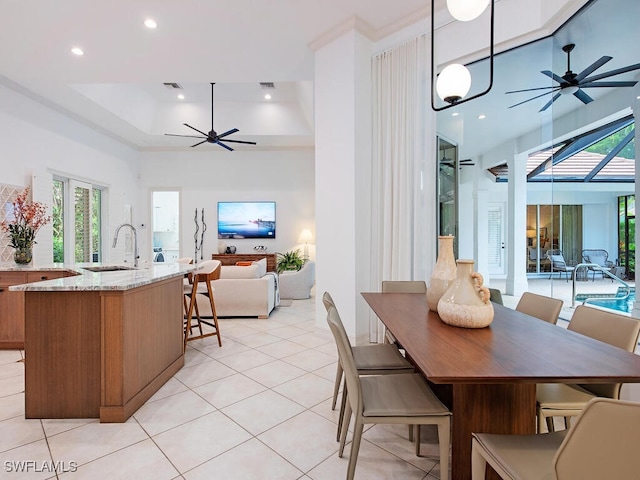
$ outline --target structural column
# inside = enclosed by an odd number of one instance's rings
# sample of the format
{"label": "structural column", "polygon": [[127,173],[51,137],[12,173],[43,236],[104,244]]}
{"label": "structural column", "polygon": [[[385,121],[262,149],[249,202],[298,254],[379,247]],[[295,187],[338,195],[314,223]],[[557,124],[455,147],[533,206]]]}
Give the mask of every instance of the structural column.
{"label": "structural column", "polygon": [[529,288],[526,275],[526,217],[527,195],[527,181],[526,174],[527,154],[515,154],[508,162],[508,226],[506,242],[508,270],[506,284],[506,295],[519,296]]}

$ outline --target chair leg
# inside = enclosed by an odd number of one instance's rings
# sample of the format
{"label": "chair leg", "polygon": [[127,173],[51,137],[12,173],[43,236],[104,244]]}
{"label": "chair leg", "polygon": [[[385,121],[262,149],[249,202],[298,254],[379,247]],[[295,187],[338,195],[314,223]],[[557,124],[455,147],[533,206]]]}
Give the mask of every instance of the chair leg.
{"label": "chair leg", "polygon": [[451,428],[450,417],[446,417],[442,422],[438,423],[438,435],[440,459],[440,480],[449,480],[450,476],[449,461],[449,451],[451,432]]}
{"label": "chair leg", "polygon": [[[338,426],[337,430],[336,441],[339,441],[342,428],[344,424],[344,417],[345,409],[347,402],[348,394],[347,390],[346,379],[343,383],[343,389],[341,401],[340,411],[338,419]],[[348,428],[348,420],[347,422],[347,430]]]}
{"label": "chair leg", "polygon": [[408,425],[408,437],[410,442],[413,442],[414,440],[414,432],[413,425]]}
{"label": "chair leg", "polygon": [[472,440],[471,466],[472,472],[472,480],[485,480],[486,465],[487,463],[485,457],[479,452],[480,448],[475,440]]}
{"label": "chair leg", "polygon": [[416,456],[420,457],[420,450],[421,444],[420,435],[421,425],[419,424],[415,424],[417,425],[412,426],[415,430],[415,450]]}
{"label": "chair leg", "polygon": [[338,359],[337,365],[336,378],[335,380],[333,396],[332,405],[331,410],[335,410],[340,384],[342,379],[343,371],[342,367],[339,360]]}
{"label": "chair leg", "polygon": [[356,419],[354,426],[354,430],[351,449],[348,468],[347,475],[347,480],[353,480],[355,473],[356,464],[363,432],[363,425],[362,420]]}
{"label": "chair leg", "polygon": [[346,441],[346,437],[348,432],[348,429],[352,412],[351,407],[348,402],[345,408],[343,419],[341,435],[340,440],[340,444],[338,457],[342,458]]}
{"label": "chair leg", "polygon": [[553,417],[546,417],[546,422],[549,434],[555,431]]}

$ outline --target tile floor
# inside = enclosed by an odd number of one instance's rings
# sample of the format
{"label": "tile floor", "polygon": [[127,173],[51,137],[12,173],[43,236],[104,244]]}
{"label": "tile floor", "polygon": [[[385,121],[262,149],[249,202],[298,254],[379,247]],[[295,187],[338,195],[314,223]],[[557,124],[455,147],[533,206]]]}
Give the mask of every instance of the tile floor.
{"label": "tile floor", "polygon": [[[345,478],[349,445],[342,460],[337,455],[338,444],[335,440],[337,413],[330,408],[337,357],[335,346],[329,332],[315,327],[314,299],[294,302],[291,307],[279,307],[268,320],[248,319],[224,319],[220,321],[224,347],[218,347],[214,337],[189,342],[184,367],[124,424],[100,424],[96,419],[24,420],[24,368],[22,351],[0,351],[0,479],[169,479],[280,480],[295,479],[333,480]],[[377,425],[366,429],[355,474],[357,479],[397,479],[436,480],[440,476],[436,432],[425,426],[422,435],[422,457],[416,457],[405,427]]]}

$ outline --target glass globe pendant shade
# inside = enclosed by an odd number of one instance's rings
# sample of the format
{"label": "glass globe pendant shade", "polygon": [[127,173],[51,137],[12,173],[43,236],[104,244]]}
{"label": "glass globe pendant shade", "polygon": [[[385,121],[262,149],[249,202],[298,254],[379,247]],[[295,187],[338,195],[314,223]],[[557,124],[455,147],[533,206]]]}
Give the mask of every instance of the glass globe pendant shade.
{"label": "glass globe pendant shade", "polygon": [[469,92],[471,85],[471,76],[469,70],[464,66],[460,64],[451,64],[444,68],[438,77],[436,83],[436,90],[439,97],[447,103],[454,103],[460,100]]}
{"label": "glass globe pendant shade", "polygon": [[456,19],[460,21],[470,21],[480,16],[488,6],[490,0],[447,0],[447,7],[451,15]]}

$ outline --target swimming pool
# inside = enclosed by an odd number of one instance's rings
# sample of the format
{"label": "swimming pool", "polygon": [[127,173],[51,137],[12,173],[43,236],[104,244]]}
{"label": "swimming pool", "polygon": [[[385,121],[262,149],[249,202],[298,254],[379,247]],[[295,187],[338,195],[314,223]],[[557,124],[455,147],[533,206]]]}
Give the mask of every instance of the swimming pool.
{"label": "swimming pool", "polygon": [[[590,300],[586,305],[594,305],[626,313],[631,313],[635,299],[635,287],[631,287],[629,296],[625,298],[616,299],[616,297],[624,297],[626,290],[624,287],[619,287],[617,292],[614,296],[607,294],[580,294],[576,295],[575,302],[582,302],[587,298],[591,298],[596,300]],[[594,299],[596,298],[602,298],[600,299]]]}

